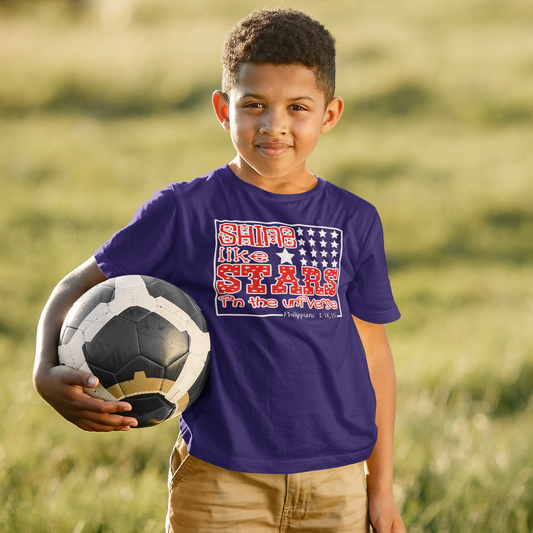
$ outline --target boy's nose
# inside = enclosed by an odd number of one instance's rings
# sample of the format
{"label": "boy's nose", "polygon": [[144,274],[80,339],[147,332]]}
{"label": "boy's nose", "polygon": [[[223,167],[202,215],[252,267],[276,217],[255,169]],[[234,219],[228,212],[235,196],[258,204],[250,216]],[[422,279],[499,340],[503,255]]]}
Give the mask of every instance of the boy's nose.
{"label": "boy's nose", "polygon": [[262,121],[259,130],[261,134],[267,134],[273,136],[284,134],[287,132],[287,126],[284,114],[282,112],[271,109],[262,115]]}

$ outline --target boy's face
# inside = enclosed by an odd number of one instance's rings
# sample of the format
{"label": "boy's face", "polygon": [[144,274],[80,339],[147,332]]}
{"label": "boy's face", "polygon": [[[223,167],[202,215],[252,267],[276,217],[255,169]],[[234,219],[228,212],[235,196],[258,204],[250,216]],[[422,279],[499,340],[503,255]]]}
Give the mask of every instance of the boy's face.
{"label": "boy's face", "polygon": [[328,131],[336,124],[342,112],[343,105],[341,98],[336,98],[326,106],[323,93],[317,89],[314,71],[299,65],[244,64],[241,69],[238,82],[231,90],[229,104],[219,90],[212,96],[217,115],[224,128],[229,130],[238,155],[229,165],[241,179],[272,192],[293,193],[311,189],[316,183],[316,178],[306,169],[305,162],[316,146],[320,134]]}

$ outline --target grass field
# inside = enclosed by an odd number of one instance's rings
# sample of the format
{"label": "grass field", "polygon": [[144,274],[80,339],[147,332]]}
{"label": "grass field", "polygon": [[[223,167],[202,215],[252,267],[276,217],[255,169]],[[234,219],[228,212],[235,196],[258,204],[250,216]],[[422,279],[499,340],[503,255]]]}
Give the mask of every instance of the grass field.
{"label": "grass field", "polygon": [[[308,165],[311,170],[376,204],[383,218],[393,291],[404,317],[387,327],[397,367],[398,387],[395,493],[410,533],[492,533],[533,531],[533,31],[533,4],[528,0],[379,0],[312,0],[293,3],[319,17],[338,38],[338,94],[346,99],[346,112],[339,125],[320,142]],[[75,8],[59,1],[10,1],[0,3],[0,404],[0,532],[117,533],[164,531],[167,460],[178,429],[175,423],[122,435],[88,435],[65,422],[35,394],[31,382],[35,329],[41,309],[54,285],[130,219],[133,212],[157,187],[201,175],[233,158],[233,147],[211,111],[209,94],[220,85],[219,50],[225,31],[251,9],[275,2],[195,0],[107,0]]]}

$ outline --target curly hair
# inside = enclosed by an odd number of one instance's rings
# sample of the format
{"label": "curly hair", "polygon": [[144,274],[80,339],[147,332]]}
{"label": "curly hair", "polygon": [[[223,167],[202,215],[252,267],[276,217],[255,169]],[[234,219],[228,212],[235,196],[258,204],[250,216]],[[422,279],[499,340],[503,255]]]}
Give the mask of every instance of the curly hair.
{"label": "curly hair", "polygon": [[284,65],[297,64],[310,68],[315,74],[317,89],[324,93],[326,104],[333,100],[335,89],[335,39],[322,24],[305,13],[288,7],[277,7],[279,8],[255,10],[236,24],[226,35],[222,50],[222,90],[227,96],[238,80],[240,69],[244,63]]}

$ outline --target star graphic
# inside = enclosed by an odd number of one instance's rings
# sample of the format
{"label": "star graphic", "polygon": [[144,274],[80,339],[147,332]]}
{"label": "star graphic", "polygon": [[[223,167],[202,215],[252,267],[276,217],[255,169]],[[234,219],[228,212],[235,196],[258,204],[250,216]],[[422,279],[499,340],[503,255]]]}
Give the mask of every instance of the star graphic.
{"label": "star graphic", "polygon": [[338,247],[338,243],[336,242],[332,242],[332,247],[336,248]]}
{"label": "star graphic", "polygon": [[312,256],[315,257],[316,257],[318,252],[316,250],[312,250],[311,253]]}
{"label": "star graphic", "polygon": [[309,242],[311,245],[311,246],[315,246],[315,241],[312,239],[310,239]]}
{"label": "star graphic", "polygon": [[301,236],[302,236],[304,232],[302,228],[298,228],[297,231],[298,235]]}
{"label": "star graphic", "polygon": [[275,254],[278,255],[281,259],[281,264],[286,263],[294,264],[292,262],[292,257],[296,254],[293,254],[289,253],[287,249],[285,248],[284,247],[283,252]]}
{"label": "star graphic", "polygon": [[315,267],[319,264],[318,263],[317,261],[312,261],[312,266]]}
{"label": "star graphic", "polygon": [[301,264],[304,266],[308,265],[307,264],[307,260],[304,258],[302,259],[301,260]]}
{"label": "star graphic", "polygon": [[324,238],[326,236],[326,232],[322,229],[319,233],[320,237]]}
{"label": "star graphic", "polygon": [[327,257],[327,254],[328,252],[324,250],[321,251],[321,256],[323,257]]}
{"label": "star graphic", "polygon": [[325,261],[323,261],[322,264],[323,267],[326,268],[327,268],[328,263]]}
{"label": "star graphic", "polygon": [[331,253],[332,256],[335,257],[339,254],[338,253],[336,250],[333,250]]}
{"label": "star graphic", "polygon": [[320,242],[320,243],[322,247],[326,247],[327,246],[327,242],[323,240]]}
{"label": "star graphic", "polygon": [[331,234],[331,237],[334,239],[336,239],[338,236],[337,232],[335,231],[334,230]]}
{"label": "star graphic", "polygon": [[336,262],[338,261],[333,261],[332,264],[332,268],[337,268],[338,263]]}
{"label": "star graphic", "polygon": [[303,239],[299,239],[299,241],[298,241],[300,246],[305,246],[305,240]]}
{"label": "star graphic", "polygon": [[306,253],[306,250],[302,249],[299,249],[300,256],[301,255],[306,255],[307,251]]}
{"label": "star graphic", "polygon": [[310,228],[307,230],[309,235],[314,236],[314,232],[315,233],[313,229],[311,228]]}

